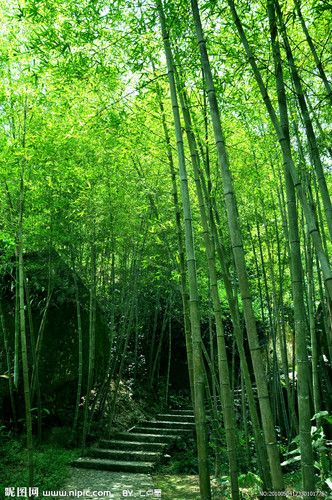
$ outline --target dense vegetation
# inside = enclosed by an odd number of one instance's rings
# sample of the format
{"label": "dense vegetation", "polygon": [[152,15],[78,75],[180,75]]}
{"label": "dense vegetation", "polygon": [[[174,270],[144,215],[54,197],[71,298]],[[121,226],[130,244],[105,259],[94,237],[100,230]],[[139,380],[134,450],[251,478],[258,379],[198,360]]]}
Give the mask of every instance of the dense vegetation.
{"label": "dense vegetation", "polygon": [[84,447],[100,426],[112,433],[119,395],[125,384],[132,398],[158,394],[160,404],[179,404],[178,390],[187,388],[195,407],[198,460],[201,498],[211,499],[210,472],[212,465],[217,478],[225,474],[224,463],[228,463],[226,494],[239,500],[239,482],[252,477],[265,490],[284,492],[286,474],[301,471],[300,491],[331,493],[332,307],[331,240],[332,236],[331,175],[332,157],[331,4],[325,0],[209,1],[101,1],[6,0],[1,4],[0,95],[1,114],[0,219],[1,322],[0,393],[3,409],[1,433],[26,432],[29,484],[33,485],[35,443],[52,424],[70,429],[70,443]]}

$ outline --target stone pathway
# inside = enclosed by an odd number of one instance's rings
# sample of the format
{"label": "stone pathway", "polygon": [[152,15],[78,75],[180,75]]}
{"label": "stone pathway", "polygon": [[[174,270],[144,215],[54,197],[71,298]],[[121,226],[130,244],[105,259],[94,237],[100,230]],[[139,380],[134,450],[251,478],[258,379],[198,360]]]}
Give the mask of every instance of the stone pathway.
{"label": "stone pathway", "polygon": [[[81,468],[83,469],[72,469],[70,475],[64,488],[68,493],[76,490],[76,495],[68,498],[80,498],[84,500],[97,500],[110,498],[115,500],[127,498],[145,498],[149,499],[162,498],[162,492],[156,488],[151,475],[147,474],[119,472],[114,472]],[[78,492],[83,492],[81,496]]]}
{"label": "stone pathway", "polygon": [[[63,490],[67,492],[66,497],[94,500],[106,498],[116,499],[131,498],[143,498],[152,499],[163,498],[162,492],[154,483],[150,473],[155,469],[156,465],[168,456],[167,451],[181,438],[185,439],[194,434],[194,417],[192,409],[172,410],[165,414],[159,414],[152,420],[140,422],[127,432],[118,433],[109,440],[101,439],[95,447],[87,450],[87,456],[73,462],[73,468]],[[66,494],[59,494],[58,499],[62,498]]]}
{"label": "stone pathway", "polygon": [[158,414],[154,419],[139,422],[136,426],[125,432],[118,433],[110,439],[102,439],[93,447],[88,449],[85,456],[74,461],[72,465],[79,468],[132,473],[148,474],[153,472],[158,464],[162,462],[169,456],[168,452],[176,442],[182,438],[186,440],[193,435],[195,427],[193,409],[185,410],[171,410],[167,413]]}

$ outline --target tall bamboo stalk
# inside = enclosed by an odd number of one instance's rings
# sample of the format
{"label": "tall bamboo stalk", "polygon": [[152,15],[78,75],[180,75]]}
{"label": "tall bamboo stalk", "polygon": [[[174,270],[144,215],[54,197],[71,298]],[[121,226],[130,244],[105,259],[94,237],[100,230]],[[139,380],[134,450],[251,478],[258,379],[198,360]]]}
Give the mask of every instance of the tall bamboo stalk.
{"label": "tall bamboo stalk", "polygon": [[[23,158],[21,164],[20,187],[19,212],[18,255],[19,281],[19,300],[21,343],[22,351],[23,381],[25,408],[26,429],[27,435],[28,467],[28,486],[33,486],[34,469],[33,456],[32,424],[31,409],[30,392],[28,366],[27,344],[26,335],[25,310],[24,287],[24,272],[23,249],[23,217],[24,195],[24,172],[25,158]],[[25,99],[24,112],[23,140],[22,142],[23,150],[25,147],[26,120],[27,110],[27,99]]]}
{"label": "tall bamboo stalk", "polygon": [[326,92],[331,104],[332,104],[332,89],[327,77],[321,61],[318,56],[315,46],[311,37],[301,10],[301,0],[295,0],[294,2],[299,19],[308,44],[312,53],[314,60],[320,76],[323,82]]}
{"label": "tall bamboo stalk", "polygon": [[[38,424],[38,441],[41,442],[42,438],[42,416],[41,399],[41,395],[39,377],[39,372],[38,367],[36,363],[35,342],[34,330],[32,313],[29,289],[27,278],[24,272],[24,286],[26,298],[26,302],[28,314],[29,329],[31,344],[31,348],[33,360],[33,365],[35,369],[36,377],[37,404]],[[31,398],[31,405],[35,404],[31,396]]]}
{"label": "tall bamboo stalk", "polygon": [[[266,448],[261,433],[261,429],[252,386],[246,355],[243,344],[243,338],[237,292],[237,287],[232,285],[232,281],[229,270],[229,258],[225,249],[222,233],[220,229],[220,219],[215,200],[208,195],[213,185],[209,177],[209,172],[207,171],[208,182],[211,184],[208,190],[204,177],[200,171],[201,183],[206,205],[211,207],[209,214],[209,222],[212,232],[212,240],[216,247],[218,257],[221,268],[222,277],[226,291],[227,299],[233,325],[233,330],[237,345],[240,359],[241,371],[245,380],[248,399],[249,409],[251,416],[255,444],[257,455],[257,462],[260,474],[266,489],[271,489],[271,478],[268,463]],[[219,228],[219,233],[217,230],[217,224]]]}
{"label": "tall bamboo stalk", "polygon": [[225,142],[221,126],[219,111],[215,92],[213,79],[201,23],[198,7],[196,0],[191,0],[192,9],[195,23],[196,36],[200,52],[201,60],[205,76],[214,133],[218,156],[219,165],[222,175],[227,214],[235,264],[239,280],[239,284],[247,330],[250,351],[253,363],[262,418],[263,429],[269,460],[273,487],[276,491],[284,489],[277,441],[271,409],[260,347],[257,332],[246,268],[242,239],[238,219],[237,204],[232,182]]}
{"label": "tall bamboo stalk", "polygon": [[78,283],[76,271],[73,251],[71,251],[71,256],[73,277],[74,283],[75,292],[76,310],[77,318],[78,340],[78,377],[76,398],[74,420],[73,418],[72,435],[73,440],[75,436],[76,429],[79,413],[79,408],[81,397],[83,374],[83,342],[82,329],[81,312]]}
{"label": "tall bamboo stalk", "polygon": [[314,130],[304,94],[301,81],[295,62],[292,50],[290,44],[282,12],[278,0],[274,0],[277,14],[280,26],[280,30],[282,37],[291,74],[299,104],[305,128],[310,151],[312,155],[313,161],[322,198],[330,239],[332,239],[332,207],[331,198],[327,186],[324,172]]}
{"label": "tall bamboo stalk", "polygon": [[15,326],[14,349],[14,372],[13,381],[15,389],[19,388],[18,387],[19,377],[19,361],[20,339],[19,312],[19,273],[18,252],[18,241],[16,247],[15,253],[16,251],[16,269],[15,274],[16,278],[15,283]]}
{"label": "tall bamboo stalk", "polygon": [[89,354],[88,371],[87,390],[85,402],[83,427],[82,442],[82,455],[85,456],[86,440],[88,435],[89,425],[88,419],[90,399],[90,394],[93,386],[95,365],[95,318],[96,296],[96,284],[95,277],[96,273],[95,246],[95,224],[93,221],[93,230],[91,250],[91,259],[90,282],[90,293],[89,316]]}
{"label": "tall bamboo stalk", "polygon": [[16,409],[14,395],[14,387],[13,380],[12,367],[10,355],[10,349],[9,345],[7,328],[6,327],[4,315],[1,302],[0,303],[0,315],[1,327],[3,332],[4,338],[4,343],[6,355],[7,362],[8,374],[9,392],[11,404],[12,413],[15,426],[16,427],[17,422]]}
{"label": "tall bamboo stalk", "polygon": [[[297,362],[298,386],[299,426],[301,451],[302,482],[304,491],[314,491],[314,468],[312,446],[310,430],[311,431],[309,391],[308,383],[309,379],[308,364],[308,356],[306,346],[306,325],[303,293],[302,268],[300,244],[300,237],[298,227],[298,218],[296,205],[294,184],[286,165],[287,161],[284,154],[286,191],[288,212],[290,247],[290,259],[294,308],[295,345]],[[283,133],[290,149],[290,138],[286,95],[283,76],[274,5],[268,1],[268,11],[273,54],[275,66],[275,72],[280,118],[280,123],[283,129]]]}
{"label": "tall bamboo stalk", "polygon": [[181,281],[181,291],[183,312],[185,336],[187,361],[192,404],[194,404],[194,392],[193,369],[193,356],[191,330],[189,312],[189,299],[187,287],[187,283],[185,257],[183,242],[181,220],[181,215],[176,178],[176,174],[173,159],[172,149],[170,139],[164,108],[162,100],[160,87],[157,84],[157,95],[162,118],[163,131],[164,131],[166,146],[172,184],[172,192],[175,216],[178,250]]}
{"label": "tall bamboo stalk", "polygon": [[188,107],[185,103],[186,96],[183,84],[179,82],[179,86],[178,90],[191,157],[198,199],[208,266],[208,271],[211,283],[211,289],[212,301],[215,319],[217,342],[219,377],[219,382],[221,387],[222,403],[230,474],[232,495],[233,500],[240,498],[238,482],[237,452],[236,445],[237,440],[235,424],[234,401],[231,393],[229,367],[227,357],[222,318],[220,301],[218,289],[217,272],[215,260],[215,254],[211,239],[205,208],[199,174],[200,164],[195,137],[193,133],[190,115]]}
{"label": "tall bamboo stalk", "polygon": [[172,102],[173,117],[175,127],[181,186],[185,232],[186,251],[188,271],[190,306],[190,312],[193,352],[194,402],[198,455],[201,496],[203,500],[211,500],[211,495],[210,480],[208,458],[208,445],[205,415],[204,392],[204,373],[201,349],[200,315],[195,252],[192,223],[191,208],[186,168],[184,149],[179,111],[171,50],[165,17],[161,0],[157,0],[157,5],[166,57],[170,90]]}
{"label": "tall bamboo stalk", "polygon": [[330,264],[328,256],[323,249],[321,236],[316,223],[315,214],[312,208],[308,203],[305,192],[302,186],[294,163],[290,146],[285,135],[282,127],[278,119],[265,85],[261,74],[258,68],[256,61],[236,9],[234,0],[227,0],[233,19],[243,46],[247,56],[260,91],[264,103],[268,112],[272,124],[275,130],[283,155],[285,166],[291,177],[307,223],[311,237],[313,241],[317,255],[319,259],[322,270],[327,291],[330,297],[332,297],[332,276]]}

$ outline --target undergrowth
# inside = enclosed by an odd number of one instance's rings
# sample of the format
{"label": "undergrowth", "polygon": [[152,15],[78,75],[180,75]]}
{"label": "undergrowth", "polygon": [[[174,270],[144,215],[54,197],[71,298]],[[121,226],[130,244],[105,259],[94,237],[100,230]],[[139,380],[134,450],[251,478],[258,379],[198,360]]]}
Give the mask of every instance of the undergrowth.
{"label": "undergrowth", "polygon": [[[52,490],[63,487],[67,477],[70,462],[76,459],[80,454],[80,450],[74,449],[66,449],[48,444],[40,444],[35,446],[33,455],[34,457],[34,487],[38,487],[40,491],[45,490]],[[2,458],[0,462],[0,475],[1,479],[0,490],[0,499],[5,498],[5,488],[22,488],[28,486],[28,472],[27,461],[26,438],[22,436],[17,437],[11,433],[6,436],[1,435],[0,448],[0,454]]]}

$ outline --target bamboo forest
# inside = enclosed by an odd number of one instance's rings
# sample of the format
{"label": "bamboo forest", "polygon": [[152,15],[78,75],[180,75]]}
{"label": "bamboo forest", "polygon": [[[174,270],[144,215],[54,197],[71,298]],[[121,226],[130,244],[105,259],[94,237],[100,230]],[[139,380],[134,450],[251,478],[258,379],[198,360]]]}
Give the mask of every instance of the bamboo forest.
{"label": "bamboo forest", "polygon": [[0,7],[0,452],[0,499],[77,497],[83,499],[143,497],[183,500],[189,499],[332,498],[332,83],[332,2],[328,0],[2,0]]}

